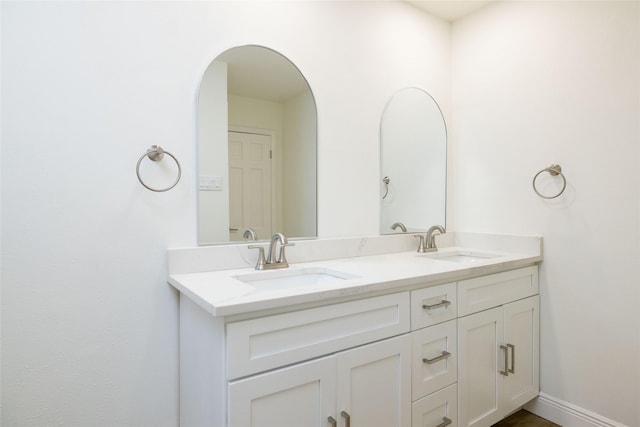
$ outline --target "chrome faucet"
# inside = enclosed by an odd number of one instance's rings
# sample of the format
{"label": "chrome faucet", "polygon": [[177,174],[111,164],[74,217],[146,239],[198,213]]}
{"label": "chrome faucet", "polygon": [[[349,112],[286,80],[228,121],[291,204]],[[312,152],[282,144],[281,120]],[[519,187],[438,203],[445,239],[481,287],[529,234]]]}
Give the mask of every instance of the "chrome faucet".
{"label": "chrome faucet", "polygon": [[[296,245],[293,243],[289,243],[287,239],[283,234],[278,232],[272,236],[268,250],[268,254],[265,261],[264,246],[254,245],[247,246],[251,249],[258,249],[259,253],[258,260],[255,269],[258,270],[285,268],[289,266],[285,255],[285,247]],[[276,260],[276,249],[279,241],[280,245],[279,254]]]}
{"label": "chrome faucet", "polygon": [[254,229],[250,228],[248,228],[244,231],[243,238],[247,239],[254,241],[258,240],[257,235]]}
{"label": "chrome faucet", "polygon": [[391,227],[392,230],[394,230],[399,227],[401,230],[401,231],[406,233],[407,232],[407,228],[406,227],[403,223],[399,222],[395,222]]}
{"label": "chrome faucet", "polygon": [[[267,264],[279,263],[283,261],[286,264],[286,260],[284,257],[284,246],[288,244],[288,240],[283,234],[278,232],[273,235],[270,242],[269,251],[266,261]],[[281,246],[280,250],[280,254],[277,261],[275,259],[275,255],[277,244],[279,241]],[[288,266],[287,264],[284,267]]]}
{"label": "chrome faucet", "polygon": [[429,252],[433,251],[437,251],[437,248],[435,240],[435,231],[438,234],[445,234],[446,232],[445,228],[440,225],[434,225],[428,229],[425,239],[426,250]]}
{"label": "chrome faucet", "polygon": [[435,240],[435,233],[442,234],[446,233],[445,227],[438,225],[434,225],[428,229],[425,236],[419,234],[413,236],[419,238],[419,243],[418,247],[417,252],[423,253],[428,252],[433,252],[437,251],[437,248]]}

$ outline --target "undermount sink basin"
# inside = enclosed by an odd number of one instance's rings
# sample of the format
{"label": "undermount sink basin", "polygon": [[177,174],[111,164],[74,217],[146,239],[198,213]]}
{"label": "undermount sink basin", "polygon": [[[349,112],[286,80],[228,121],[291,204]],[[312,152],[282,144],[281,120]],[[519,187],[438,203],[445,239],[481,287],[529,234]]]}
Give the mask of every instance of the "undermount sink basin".
{"label": "undermount sink basin", "polygon": [[231,277],[248,285],[254,286],[258,291],[273,290],[277,290],[317,286],[357,278],[357,276],[331,269],[319,267],[307,268],[296,269],[290,268],[278,270],[264,271],[236,275]]}
{"label": "undermount sink basin", "polygon": [[499,254],[475,251],[473,250],[456,250],[454,251],[435,252],[421,255],[420,256],[427,258],[470,265],[473,264],[480,264],[492,259],[504,256]]}

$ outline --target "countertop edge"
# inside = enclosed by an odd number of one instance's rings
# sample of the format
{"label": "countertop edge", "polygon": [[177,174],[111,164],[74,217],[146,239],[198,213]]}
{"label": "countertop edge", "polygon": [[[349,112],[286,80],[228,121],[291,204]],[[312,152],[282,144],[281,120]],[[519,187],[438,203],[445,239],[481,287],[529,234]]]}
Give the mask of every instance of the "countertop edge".
{"label": "countertop edge", "polygon": [[276,311],[284,308],[288,311],[294,311],[298,309],[337,303],[339,299],[354,299],[387,294],[434,286],[450,282],[454,282],[481,276],[535,265],[540,263],[543,259],[542,255],[522,255],[505,261],[468,267],[453,268],[449,270],[435,273],[412,275],[395,279],[383,278],[379,280],[373,279],[342,288],[322,290],[304,293],[296,293],[271,298],[265,297],[251,301],[236,301],[232,298],[213,303],[205,298],[173,276],[169,276],[168,283],[210,314],[215,317],[249,316],[267,311]]}

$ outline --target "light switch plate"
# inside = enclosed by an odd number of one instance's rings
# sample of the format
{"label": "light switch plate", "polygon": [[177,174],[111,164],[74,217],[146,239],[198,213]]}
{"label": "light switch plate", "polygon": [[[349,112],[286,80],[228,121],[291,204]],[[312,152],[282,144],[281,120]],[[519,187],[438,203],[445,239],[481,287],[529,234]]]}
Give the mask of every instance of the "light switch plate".
{"label": "light switch plate", "polygon": [[199,189],[202,191],[222,191],[223,178],[221,176],[201,175],[199,178]]}

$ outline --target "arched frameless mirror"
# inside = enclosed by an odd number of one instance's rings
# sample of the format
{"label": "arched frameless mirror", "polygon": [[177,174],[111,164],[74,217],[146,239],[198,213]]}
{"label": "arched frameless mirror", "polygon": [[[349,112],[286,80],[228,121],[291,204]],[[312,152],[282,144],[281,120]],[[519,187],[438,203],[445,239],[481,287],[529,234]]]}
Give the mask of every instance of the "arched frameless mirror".
{"label": "arched frameless mirror", "polygon": [[436,101],[426,92],[417,88],[404,88],[395,93],[386,106],[381,121],[381,196],[381,219],[380,230],[381,234],[408,232],[426,231],[430,227],[437,224],[445,226],[446,210],[446,127],[442,113]]}
{"label": "arched frameless mirror", "polygon": [[270,49],[258,46],[241,46],[224,51],[208,67],[201,82],[198,98],[198,244],[203,245],[217,244],[250,239],[256,234],[258,240],[269,239],[274,232],[283,232],[288,238],[317,237],[316,178],[317,113],[313,94],[305,78],[294,64],[282,55]]}

